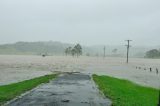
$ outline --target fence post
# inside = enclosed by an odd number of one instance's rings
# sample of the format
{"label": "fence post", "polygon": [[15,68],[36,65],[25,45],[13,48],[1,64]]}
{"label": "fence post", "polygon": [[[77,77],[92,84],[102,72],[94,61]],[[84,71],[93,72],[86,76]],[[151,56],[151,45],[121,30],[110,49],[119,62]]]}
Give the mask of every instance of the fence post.
{"label": "fence post", "polygon": [[152,68],[150,68],[150,72],[152,72]]}
{"label": "fence post", "polygon": [[156,68],[156,72],[158,75],[158,68]]}

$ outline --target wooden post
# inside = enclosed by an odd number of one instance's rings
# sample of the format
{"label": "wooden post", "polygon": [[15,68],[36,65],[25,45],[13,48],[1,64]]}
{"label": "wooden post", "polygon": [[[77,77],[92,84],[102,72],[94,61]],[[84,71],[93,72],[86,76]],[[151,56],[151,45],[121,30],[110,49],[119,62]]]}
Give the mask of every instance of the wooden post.
{"label": "wooden post", "polygon": [[103,55],[104,59],[106,56],[105,53],[106,55],[105,50],[106,52],[106,47],[104,45],[104,57]]}
{"label": "wooden post", "polygon": [[158,69],[156,67],[156,72],[158,75]]}
{"label": "wooden post", "polygon": [[150,73],[152,70],[152,68],[150,68]]}

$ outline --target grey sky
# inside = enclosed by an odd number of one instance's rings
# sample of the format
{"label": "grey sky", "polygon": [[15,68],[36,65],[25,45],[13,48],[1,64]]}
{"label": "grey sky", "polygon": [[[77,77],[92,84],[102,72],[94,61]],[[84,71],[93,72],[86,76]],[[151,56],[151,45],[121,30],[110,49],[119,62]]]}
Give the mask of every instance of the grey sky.
{"label": "grey sky", "polygon": [[125,39],[130,39],[134,40],[134,45],[160,45],[160,0],[0,0],[0,43],[12,43],[18,41],[47,41],[51,40],[72,43],[76,43],[78,42],[87,45],[105,44],[106,45],[119,45],[123,44]]}

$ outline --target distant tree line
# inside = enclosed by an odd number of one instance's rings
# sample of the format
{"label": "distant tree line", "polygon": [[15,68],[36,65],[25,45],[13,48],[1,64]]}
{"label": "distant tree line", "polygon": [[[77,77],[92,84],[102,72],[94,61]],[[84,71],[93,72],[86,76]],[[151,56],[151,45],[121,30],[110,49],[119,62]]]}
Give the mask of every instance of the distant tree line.
{"label": "distant tree line", "polygon": [[147,51],[145,55],[146,58],[160,58],[160,50],[154,49]]}
{"label": "distant tree line", "polygon": [[71,56],[75,56],[80,57],[78,56],[82,55],[82,48],[80,44],[76,44],[73,48],[71,47],[66,48],[65,51],[66,56],[71,55]]}

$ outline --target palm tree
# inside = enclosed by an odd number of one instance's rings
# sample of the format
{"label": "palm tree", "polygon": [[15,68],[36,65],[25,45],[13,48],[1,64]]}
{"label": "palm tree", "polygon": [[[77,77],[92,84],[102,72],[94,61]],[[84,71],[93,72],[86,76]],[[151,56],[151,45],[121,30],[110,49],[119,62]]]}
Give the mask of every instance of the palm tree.
{"label": "palm tree", "polygon": [[71,51],[71,55],[74,57],[76,53],[76,49],[74,47]]}
{"label": "palm tree", "polygon": [[71,55],[72,47],[68,47],[68,54]]}
{"label": "palm tree", "polygon": [[69,55],[71,55],[72,47],[69,47],[65,49],[65,52],[66,56]]}
{"label": "palm tree", "polygon": [[82,55],[82,48],[80,44],[77,44],[74,48],[77,55],[77,57],[81,55]]}
{"label": "palm tree", "polygon": [[68,54],[68,48],[66,48],[65,51],[66,57]]}
{"label": "palm tree", "polygon": [[70,47],[66,48],[65,51],[66,56],[69,55],[75,56],[76,54],[77,57],[81,55],[82,55],[82,48],[80,44],[78,44],[73,47],[75,48]]}

